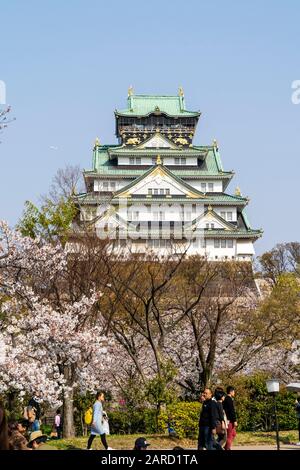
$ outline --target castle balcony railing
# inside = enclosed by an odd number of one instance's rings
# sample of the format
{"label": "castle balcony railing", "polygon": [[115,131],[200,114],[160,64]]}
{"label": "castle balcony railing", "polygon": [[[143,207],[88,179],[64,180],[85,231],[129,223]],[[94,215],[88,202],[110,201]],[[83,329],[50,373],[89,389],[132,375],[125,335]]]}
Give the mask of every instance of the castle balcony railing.
{"label": "castle balcony railing", "polygon": [[135,126],[120,126],[119,128],[119,132],[120,134],[124,132],[129,133],[143,133],[141,132],[148,133],[153,133],[157,131],[164,133],[180,134],[181,133],[192,133],[193,135],[194,130],[193,128],[180,126],[181,125],[173,126],[147,126],[137,125]]}

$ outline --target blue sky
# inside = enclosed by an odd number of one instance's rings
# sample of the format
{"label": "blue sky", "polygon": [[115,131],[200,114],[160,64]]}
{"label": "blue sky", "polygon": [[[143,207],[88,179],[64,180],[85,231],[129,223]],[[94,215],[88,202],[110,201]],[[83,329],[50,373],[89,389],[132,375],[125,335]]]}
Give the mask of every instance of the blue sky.
{"label": "blue sky", "polygon": [[78,164],[83,168],[91,167],[92,145],[97,135],[103,143],[115,143],[113,110],[125,106],[128,86],[132,84],[137,94],[176,94],[180,84],[184,87],[187,109],[202,111],[195,142],[199,144],[208,144],[217,137],[225,170],[235,169],[236,175],[230,187],[232,192],[237,184],[250,199],[248,214],[253,228],[264,228],[264,238],[255,244],[258,255],[278,242],[299,240],[300,105],[291,104],[292,82],[300,78],[299,1],[221,1],[208,0],[132,2],[83,0],[64,1],[0,0],[1,41],[0,46],[0,80],[6,81],[7,101],[12,107],[16,120],[0,137],[0,217],[14,224],[21,215],[25,199],[37,202],[40,194],[46,192],[57,169],[68,164]]}

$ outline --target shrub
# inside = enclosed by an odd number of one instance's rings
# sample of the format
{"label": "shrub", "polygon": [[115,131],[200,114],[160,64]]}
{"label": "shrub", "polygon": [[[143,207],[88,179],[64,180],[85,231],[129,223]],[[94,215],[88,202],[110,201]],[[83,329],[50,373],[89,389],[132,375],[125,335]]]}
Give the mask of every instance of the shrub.
{"label": "shrub", "polygon": [[144,433],[150,434],[155,432],[156,428],[156,411],[151,409],[145,409],[143,410],[138,410],[134,411],[128,410],[124,411],[120,410],[109,412],[109,418],[110,432],[113,434],[129,434]]}
{"label": "shrub", "polygon": [[[236,387],[236,406],[239,429],[245,431],[269,431],[274,429],[274,419],[273,398],[267,393],[266,384],[267,375],[259,372],[250,376],[239,376],[229,382]],[[276,398],[277,406],[278,423],[281,430],[289,430],[297,428],[297,420],[295,410],[295,397],[293,393],[287,392],[282,389]]]}
{"label": "shrub", "polygon": [[167,432],[168,426],[168,422],[173,427],[179,437],[184,437],[195,438],[198,433],[198,427],[200,410],[201,406],[199,402],[179,402],[174,404],[168,405],[165,411],[161,412],[158,418],[158,424],[159,428],[158,431],[163,433]]}

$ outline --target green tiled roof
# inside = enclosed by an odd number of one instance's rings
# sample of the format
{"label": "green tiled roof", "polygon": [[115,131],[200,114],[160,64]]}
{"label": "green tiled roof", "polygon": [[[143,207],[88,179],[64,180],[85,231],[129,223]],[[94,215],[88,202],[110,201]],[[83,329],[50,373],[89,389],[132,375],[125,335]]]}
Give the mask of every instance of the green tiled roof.
{"label": "green tiled roof", "polygon": [[[99,146],[94,152],[93,161],[93,170],[86,170],[85,175],[95,176],[100,175],[112,176],[137,177],[146,172],[145,168],[122,168],[122,166],[116,164],[109,158],[109,153],[121,148],[117,145]],[[196,167],[194,168],[170,168],[175,175],[183,178],[211,176],[222,179],[230,179],[234,172],[225,172],[220,169],[221,168],[219,158],[213,147],[209,146],[194,146],[193,149],[202,154],[206,154],[205,161],[205,165],[201,168]],[[151,154],[156,155],[159,153],[163,155],[162,149],[154,149]],[[137,151],[133,150],[131,152],[132,155],[138,155]]]}
{"label": "green tiled roof", "polygon": [[196,148],[198,147],[180,149],[182,148],[173,149],[167,148],[146,148],[138,149],[134,147],[124,147],[126,146],[114,149],[109,149],[108,152],[111,156],[143,156],[147,155],[152,156],[157,156],[158,152],[162,156],[164,155],[169,156],[167,155],[174,156],[172,155],[181,156],[195,156],[204,157],[206,153]]}
{"label": "green tiled roof", "polygon": [[233,231],[227,230],[216,230],[206,229],[205,228],[204,233],[205,238],[258,238],[262,236],[263,232],[262,230],[251,230],[251,229],[244,231],[246,230],[231,230]]}
{"label": "green tiled roof", "polygon": [[[136,204],[140,203],[144,204],[155,203],[165,203],[169,204],[176,203],[195,203],[200,202],[206,205],[210,204],[213,205],[234,205],[243,206],[247,205],[248,201],[247,199],[242,197],[225,194],[218,194],[214,195],[208,195],[204,198],[186,198],[180,197],[176,198],[156,197],[149,198],[145,197],[131,197],[128,202]],[[91,194],[84,193],[77,196],[81,204],[99,204],[103,201],[107,202],[108,198]],[[116,198],[109,199],[112,204],[119,204],[120,199],[116,197]],[[125,190],[125,187],[122,189]]]}
{"label": "green tiled roof", "polygon": [[159,111],[169,116],[178,117],[200,117],[200,112],[187,111],[185,108],[185,101],[183,96],[168,96],[156,95],[152,96],[146,95],[132,95],[128,96],[127,105],[127,109],[120,110],[116,110],[115,114],[119,116],[146,116],[152,113]]}
{"label": "green tiled roof", "polygon": [[245,224],[246,228],[249,229],[251,228],[249,220],[245,210],[244,209],[241,213],[242,216]]}

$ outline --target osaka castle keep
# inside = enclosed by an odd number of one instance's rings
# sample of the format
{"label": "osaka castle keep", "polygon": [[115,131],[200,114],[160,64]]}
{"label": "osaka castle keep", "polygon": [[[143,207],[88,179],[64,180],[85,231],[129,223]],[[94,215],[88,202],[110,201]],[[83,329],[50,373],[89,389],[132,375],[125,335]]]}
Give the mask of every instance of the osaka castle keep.
{"label": "osaka castle keep", "polygon": [[210,145],[194,145],[193,140],[201,112],[186,110],[183,89],[179,88],[178,96],[159,96],[137,95],[129,88],[126,109],[115,110],[115,132],[119,143],[105,146],[97,138],[93,150],[92,169],[84,171],[86,192],[75,196],[79,211],[77,223],[78,228],[85,226],[93,230],[99,237],[109,239],[113,250],[128,249],[135,253],[159,252],[163,254],[179,247],[186,249],[188,254],[200,254],[211,260],[232,259],[250,261],[254,254],[253,243],[262,235],[262,231],[251,228],[245,209],[249,201],[248,197],[243,197],[237,187],[235,194],[229,194],[226,190],[235,172],[223,170],[218,144],[216,140]]}

